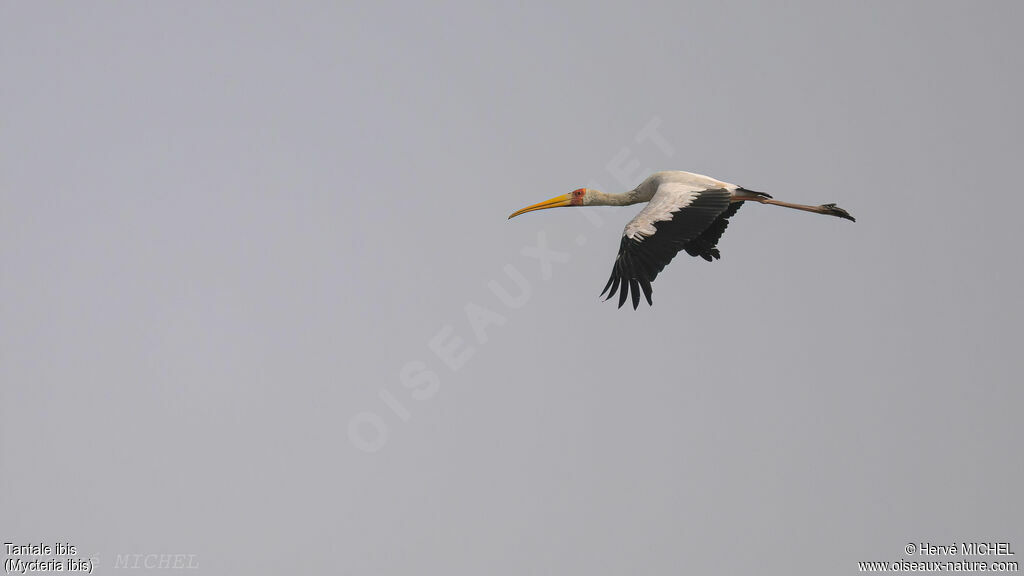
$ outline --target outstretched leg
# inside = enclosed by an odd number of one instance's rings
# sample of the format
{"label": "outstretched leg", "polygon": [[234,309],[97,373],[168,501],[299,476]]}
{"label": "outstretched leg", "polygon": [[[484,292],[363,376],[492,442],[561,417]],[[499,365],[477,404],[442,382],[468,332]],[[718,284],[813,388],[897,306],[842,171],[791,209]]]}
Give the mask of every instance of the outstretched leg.
{"label": "outstretched leg", "polygon": [[757,197],[753,198],[743,198],[746,200],[801,210],[816,213],[830,215],[854,221],[856,219],[845,210],[836,206],[835,204],[827,204],[816,206],[789,203],[762,197]]}

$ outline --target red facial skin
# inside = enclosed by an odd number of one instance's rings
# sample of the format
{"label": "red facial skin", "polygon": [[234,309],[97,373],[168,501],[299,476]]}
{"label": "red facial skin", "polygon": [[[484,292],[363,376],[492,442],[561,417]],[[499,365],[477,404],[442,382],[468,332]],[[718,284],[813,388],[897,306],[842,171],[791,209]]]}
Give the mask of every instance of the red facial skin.
{"label": "red facial skin", "polygon": [[586,188],[575,189],[572,193],[571,205],[575,206],[579,206],[583,204],[584,195],[586,191]]}

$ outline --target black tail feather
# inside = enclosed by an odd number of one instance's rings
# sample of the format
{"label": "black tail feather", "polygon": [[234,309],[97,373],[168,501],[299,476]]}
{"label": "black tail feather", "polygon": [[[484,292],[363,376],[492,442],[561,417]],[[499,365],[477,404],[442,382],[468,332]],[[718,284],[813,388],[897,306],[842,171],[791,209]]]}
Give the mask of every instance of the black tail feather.
{"label": "black tail feather", "polygon": [[736,197],[742,197],[744,196],[766,198],[773,198],[772,196],[766,193],[751,190],[740,187],[735,190],[733,194]]}

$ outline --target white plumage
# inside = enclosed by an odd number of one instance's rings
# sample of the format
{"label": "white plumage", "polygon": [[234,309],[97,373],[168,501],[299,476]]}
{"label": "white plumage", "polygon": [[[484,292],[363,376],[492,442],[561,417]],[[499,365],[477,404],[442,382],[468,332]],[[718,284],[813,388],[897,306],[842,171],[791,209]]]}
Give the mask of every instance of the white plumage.
{"label": "white plumage", "polygon": [[509,218],[531,211],[562,206],[621,206],[647,202],[646,206],[625,227],[612,273],[604,290],[610,299],[621,288],[619,303],[620,308],[631,294],[634,309],[638,307],[642,291],[648,303],[652,305],[652,282],[681,249],[710,262],[721,257],[717,245],[731,218],[745,201],[751,201],[835,216],[854,221],[849,213],[833,204],[814,206],[788,203],[775,200],[767,194],[750,190],[703,175],[679,171],[664,171],[653,174],[632,190],[623,194],[610,194],[583,188],[516,211]]}
{"label": "white plumage", "polygon": [[674,213],[689,206],[706,188],[686,183],[669,181],[657,184],[651,177],[652,186],[656,185],[656,190],[645,208],[625,226],[624,235],[633,239],[639,239],[655,234],[657,230],[654,225],[655,222],[671,220]]}

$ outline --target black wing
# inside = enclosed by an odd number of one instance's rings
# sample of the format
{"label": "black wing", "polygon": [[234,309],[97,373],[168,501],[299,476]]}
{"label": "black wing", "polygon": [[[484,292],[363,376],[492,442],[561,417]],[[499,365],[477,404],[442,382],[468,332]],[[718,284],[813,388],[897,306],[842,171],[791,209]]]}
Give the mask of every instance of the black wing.
{"label": "black wing", "polygon": [[717,248],[717,244],[728,225],[728,221],[740,208],[743,202],[732,202],[726,210],[726,211],[719,215],[705,231],[684,246],[684,248],[689,255],[696,257],[700,257],[708,261],[720,258],[720,253]]}
{"label": "black wing", "polygon": [[[726,221],[739,207],[730,207],[731,191],[724,189],[697,190],[663,185],[645,208],[626,227],[611,275],[602,293],[608,293],[607,300],[619,291],[619,308],[623,305],[631,292],[634,310],[639,306],[641,289],[649,304],[652,304],[652,282],[677,253],[696,239],[697,255],[711,252],[727,225]],[[723,215],[722,223],[716,224]]]}

